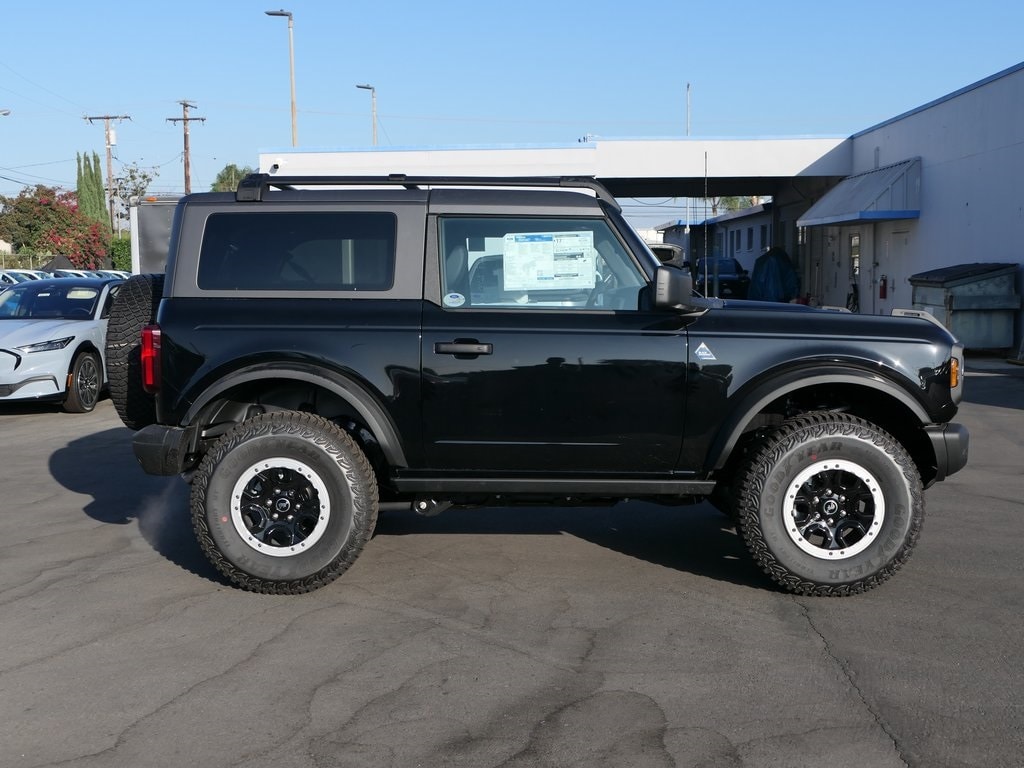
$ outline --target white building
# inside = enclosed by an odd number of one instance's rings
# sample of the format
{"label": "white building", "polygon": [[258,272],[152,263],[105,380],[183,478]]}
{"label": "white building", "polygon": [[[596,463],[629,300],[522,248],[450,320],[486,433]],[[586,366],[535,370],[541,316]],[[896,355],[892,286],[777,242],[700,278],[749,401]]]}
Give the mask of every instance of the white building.
{"label": "white building", "polygon": [[[772,198],[771,206],[707,222],[720,227],[718,245],[709,226],[703,248],[694,243],[693,256],[708,250],[737,257],[748,269],[762,248],[763,239],[787,249],[801,276],[801,292],[823,304],[846,305],[855,291],[861,313],[888,313],[892,308],[912,306],[911,276],[937,268],[980,262],[1017,264],[1015,294],[1001,303],[1019,306],[1024,218],[1017,175],[1024,167],[1024,63],[848,137],[782,139],[603,141],[538,147],[294,150],[261,152],[259,170],[276,175],[407,175],[516,176],[590,175],[598,178],[618,197],[712,197],[753,194]],[[1019,310],[1002,308],[1015,330],[1006,345],[1018,349],[1024,336],[1024,320]]]}

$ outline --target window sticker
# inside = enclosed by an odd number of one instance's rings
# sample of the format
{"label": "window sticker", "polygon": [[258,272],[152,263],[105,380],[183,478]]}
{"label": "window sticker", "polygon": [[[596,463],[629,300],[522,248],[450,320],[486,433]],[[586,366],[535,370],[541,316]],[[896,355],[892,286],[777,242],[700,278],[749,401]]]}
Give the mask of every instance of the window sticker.
{"label": "window sticker", "polygon": [[536,233],[510,233],[505,235],[503,246],[503,291],[515,291],[574,289],[591,289],[595,287],[595,260],[592,231],[575,231],[571,232]]}

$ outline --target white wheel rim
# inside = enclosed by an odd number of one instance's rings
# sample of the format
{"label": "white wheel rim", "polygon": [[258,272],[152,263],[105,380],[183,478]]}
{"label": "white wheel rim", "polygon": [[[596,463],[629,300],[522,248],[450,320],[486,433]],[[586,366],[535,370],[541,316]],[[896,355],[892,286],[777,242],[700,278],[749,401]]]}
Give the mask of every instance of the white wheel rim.
{"label": "white wheel rim", "polygon": [[231,492],[231,522],[240,539],[255,551],[274,557],[291,557],[310,550],[323,536],[330,519],[330,498],[325,484],[318,474],[305,463],[282,457],[273,457],[256,462],[242,472]]}
{"label": "white wheel rim", "polygon": [[783,516],[787,534],[796,546],[806,553],[818,559],[835,561],[848,559],[864,551],[876,541],[885,518],[885,502],[878,480],[860,464],[841,458],[816,462],[802,470],[788,486],[784,503]]}

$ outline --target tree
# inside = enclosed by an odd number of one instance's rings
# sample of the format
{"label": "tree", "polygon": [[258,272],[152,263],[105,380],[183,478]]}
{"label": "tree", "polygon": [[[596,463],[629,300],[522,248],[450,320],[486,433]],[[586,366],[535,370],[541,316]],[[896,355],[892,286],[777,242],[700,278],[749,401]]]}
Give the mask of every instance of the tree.
{"label": "tree", "polygon": [[240,167],[234,164],[228,164],[218,173],[212,186],[210,191],[219,192],[227,191],[233,192],[237,187],[239,181],[247,175],[255,171],[249,166],[244,166]]}
{"label": "tree", "polygon": [[106,227],[110,225],[109,213],[106,208],[102,176],[98,154],[93,151],[91,160],[88,154],[76,156],[78,170],[76,190],[79,210],[87,218],[95,221]]}
{"label": "tree", "polygon": [[128,271],[132,270],[131,247],[130,238],[127,233],[122,233],[114,237],[111,241],[109,251],[113,269]]}
{"label": "tree", "polygon": [[113,193],[116,199],[116,211],[119,219],[127,219],[127,206],[130,198],[144,196],[153,180],[159,175],[158,168],[144,168],[133,162],[122,166],[121,174],[113,179]]}
{"label": "tree", "polygon": [[65,254],[76,267],[87,269],[98,269],[106,258],[109,233],[105,227],[83,215],[79,208],[75,193],[43,185],[25,188],[14,198],[0,196],[0,237],[9,241],[20,251],[27,248],[39,254]]}

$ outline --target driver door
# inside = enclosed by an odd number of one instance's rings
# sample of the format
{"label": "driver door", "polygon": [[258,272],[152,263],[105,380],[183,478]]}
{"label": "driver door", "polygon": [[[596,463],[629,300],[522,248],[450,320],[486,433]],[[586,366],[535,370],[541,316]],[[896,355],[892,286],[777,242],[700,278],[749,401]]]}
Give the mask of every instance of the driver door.
{"label": "driver door", "polygon": [[673,470],[680,452],[685,395],[687,349],[684,318],[673,313],[650,310],[646,276],[603,219],[554,219],[514,216],[481,218],[442,217],[438,225],[442,283],[441,306],[425,301],[422,338],[424,455],[426,466],[441,475],[483,472],[494,475],[511,473],[659,475]]}

